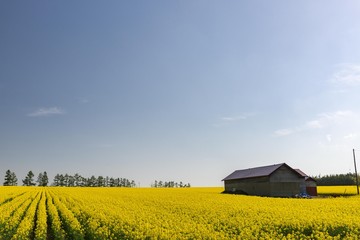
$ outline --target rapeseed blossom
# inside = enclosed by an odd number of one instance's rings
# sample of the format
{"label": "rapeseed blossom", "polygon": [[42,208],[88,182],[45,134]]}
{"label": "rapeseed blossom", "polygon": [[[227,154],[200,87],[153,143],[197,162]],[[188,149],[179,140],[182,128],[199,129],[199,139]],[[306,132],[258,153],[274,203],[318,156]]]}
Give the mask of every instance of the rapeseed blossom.
{"label": "rapeseed blossom", "polygon": [[[0,239],[358,239],[360,234],[360,197],[354,196],[349,197],[302,199],[261,197],[221,194],[222,188],[155,189],[151,188],[70,188],[48,187],[0,187]],[[319,193],[340,193],[344,191],[338,187],[326,188],[319,187]],[[347,187],[349,193],[353,191],[353,187]]]}

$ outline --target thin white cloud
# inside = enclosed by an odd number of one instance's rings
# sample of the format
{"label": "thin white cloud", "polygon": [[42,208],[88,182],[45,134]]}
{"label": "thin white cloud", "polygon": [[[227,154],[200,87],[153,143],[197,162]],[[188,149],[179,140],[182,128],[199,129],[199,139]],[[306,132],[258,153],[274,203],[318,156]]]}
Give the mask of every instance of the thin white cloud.
{"label": "thin white cloud", "polygon": [[307,126],[310,128],[322,128],[326,127],[335,123],[342,123],[342,122],[350,117],[351,117],[355,114],[351,111],[347,111],[349,110],[345,111],[339,111],[327,113],[324,113],[318,114],[317,120],[309,121],[313,123]]}
{"label": "thin white cloud", "polygon": [[247,117],[243,116],[240,116],[236,117],[222,117],[221,120],[230,122],[233,121],[245,120]]}
{"label": "thin white cloud", "polygon": [[327,141],[330,142],[332,141],[332,135],[331,134],[327,134],[326,137]]}
{"label": "thin white cloud", "polygon": [[343,138],[346,140],[353,140],[357,139],[358,135],[355,133],[351,133],[349,134],[344,136]]}
{"label": "thin white cloud", "polygon": [[360,85],[360,64],[341,64],[338,71],[333,74],[332,81],[335,83],[348,86],[356,86]]}
{"label": "thin white cloud", "polygon": [[28,114],[29,117],[43,117],[57,115],[62,115],[66,113],[63,109],[56,107],[52,107],[48,108],[40,108]]}
{"label": "thin white cloud", "polygon": [[236,116],[232,116],[222,117],[221,120],[224,121],[231,122],[235,121],[239,121],[244,120],[250,117],[255,115],[255,113],[243,113],[241,114]]}
{"label": "thin white cloud", "polygon": [[305,124],[292,128],[280,129],[275,131],[274,134],[277,136],[285,136],[299,132],[301,132],[306,130],[317,129],[321,129],[326,128],[335,124],[341,124],[345,122],[345,121],[355,115],[352,111],[335,111],[337,112],[332,112],[322,113],[318,114],[317,118],[311,120],[306,122]]}
{"label": "thin white cloud", "polygon": [[294,131],[293,129],[280,129],[275,131],[275,135],[280,136],[286,136],[291,134],[295,132]]}
{"label": "thin white cloud", "polygon": [[212,126],[217,127],[219,127],[230,124],[231,123],[245,120],[252,116],[256,115],[256,113],[244,113],[234,116],[228,116],[222,117],[220,118],[220,122],[213,124],[212,125]]}
{"label": "thin white cloud", "polygon": [[305,124],[305,128],[313,129],[317,129],[322,128],[324,127],[320,120],[313,120],[311,121],[310,121]]}

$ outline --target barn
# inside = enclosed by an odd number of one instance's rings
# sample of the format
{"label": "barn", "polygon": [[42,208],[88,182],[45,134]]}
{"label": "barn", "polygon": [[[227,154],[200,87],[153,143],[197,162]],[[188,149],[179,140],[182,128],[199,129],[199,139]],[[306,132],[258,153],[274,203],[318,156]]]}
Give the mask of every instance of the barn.
{"label": "barn", "polygon": [[235,171],[225,178],[223,179],[226,193],[239,193],[251,195],[264,196],[285,197],[294,196],[302,193],[306,193],[306,184],[305,177],[303,172],[299,172],[284,163],[272,165],[259,167]]}

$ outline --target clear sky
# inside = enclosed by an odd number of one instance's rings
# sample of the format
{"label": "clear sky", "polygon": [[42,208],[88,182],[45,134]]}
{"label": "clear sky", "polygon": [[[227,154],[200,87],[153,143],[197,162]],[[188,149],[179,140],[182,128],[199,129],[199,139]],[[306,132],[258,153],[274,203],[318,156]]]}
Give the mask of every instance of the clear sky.
{"label": "clear sky", "polygon": [[194,186],[220,186],[222,179],[235,170],[285,162],[292,167],[300,168],[309,175],[353,172],[352,148],[357,149],[360,156],[360,3],[356,1],[121,1],[87,1],[0,1],[0,171],[1,183],[8,168],[16,173],[20,183],[30,169],[36,174],[46,170],[51,180],[56,173],[80,174],[86,177],[103,175],[133,179],[142,186],[148,186],[155,180],[169,180],[189,182]]}

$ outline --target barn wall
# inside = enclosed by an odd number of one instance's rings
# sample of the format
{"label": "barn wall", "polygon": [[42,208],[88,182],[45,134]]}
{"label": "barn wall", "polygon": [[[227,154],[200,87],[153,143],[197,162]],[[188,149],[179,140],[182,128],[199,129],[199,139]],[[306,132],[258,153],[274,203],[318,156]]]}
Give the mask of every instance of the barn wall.
{"label": "barn wall", "polygon": [[300,194],[302,190],[305,191],[307,191],[305,189],[301,189],[301,184],[298,182],[271,182],[270,185],[270,190],[271,188],[270,195],[271,196],[275,196],[286,197],[295,196],[296,194]]}
{"label": "barn wall", "polygon": [[282,166],[270,175],[269,179],[271,183],[271,190],[270,192],[271,196],[293,196],[297,194],[304,193],[306,193],[306,188],[305,179],[304,177],[300,177],[297,173],[285,166]]}
{"label": "barn wall", "polygon": [[268,177],[261,177],[257,178],[244,179],[230,180],[226,180],[225,183],[225,191],[228,192],[242,192],[251,195],[265,196],[269,196],[270,194],[270,189]]}
{"label": "barn wall", "polygon": [[279,168],[274,172],[270,175],[270,182],[297,182],[301,183],[305,181],[305,178],[301,177],[294,171],[285,166],[282,166]]}
{"label": "barn wall", "polygon": [[306,181],[306,186],[309,187],[317,187],[317,183],[314,181],[308,181],[310,180]]}
{"label": "barn wall", "polygon": [[317,183],[315,181],[311,180],[307,180],[306,183],[306,190],[307,194],[309,194],[311,196],[317,196]]}
{"label": "barn wall", "polygon": [[317,196],[317,187],[306,187],[307,194],[309,194],[311,196]]}

